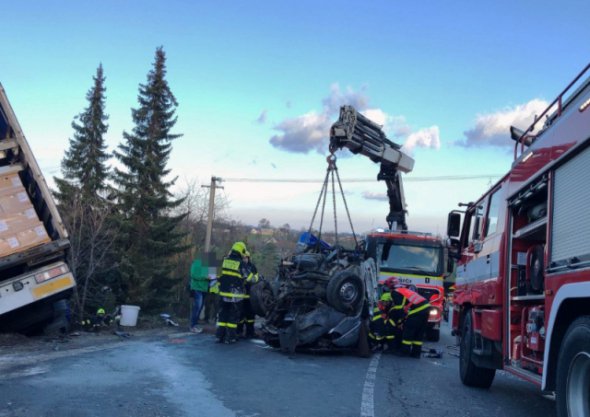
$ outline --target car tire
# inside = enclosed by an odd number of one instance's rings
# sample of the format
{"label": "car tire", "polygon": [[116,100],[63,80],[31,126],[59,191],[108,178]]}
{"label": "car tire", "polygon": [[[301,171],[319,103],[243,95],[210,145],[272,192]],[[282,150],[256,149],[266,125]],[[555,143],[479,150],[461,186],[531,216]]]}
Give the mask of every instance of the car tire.
{"label": "car tire", "polygon": [[590,316],[584,316],[577,319],[569,326],[560,348],[557,366],[556,394],[557,412],[558,417],[590,416],[590,403],[588,395],[590,388]]}
{"label": "car tire", "polygon": [[493,381],[496,369],[485,368],[475,365],[473,358],[473,347],[475,338],[473,328],[471,311],[467,310],[463,319],[462,332],[462,336],[460,344],[460,377],[464,385],[480,388],[489,388]]}
{"label": "car tire", "polygon": [[257,315],[261,317],[265,317],[268,312],[271,308],[274,301],[274,296],[270,284],[266,281],[260,281],[251,287],[250,292],[250,304],[253,312]]}
{"label": "car tire", "polygon": [[343,313],[352,313],[358,310],[363,304],[365,295],[365,291],[363,282],[359,275],[358,268],[348,268],[333,275],[328,283],[326,290],[326,297],[329,304],[335,309]]}

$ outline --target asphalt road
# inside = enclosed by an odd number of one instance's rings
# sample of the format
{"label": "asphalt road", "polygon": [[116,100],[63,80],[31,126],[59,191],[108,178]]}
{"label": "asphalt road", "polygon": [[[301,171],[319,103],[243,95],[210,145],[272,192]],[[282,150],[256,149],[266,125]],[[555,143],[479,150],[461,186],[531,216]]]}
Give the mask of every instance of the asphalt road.
{"label": "asphalt road", "polygon": [[30,352],[18,353],[0,351],[0,416],[86,416],[90,417],[133,416],[235,416],[244,417],[267,416],[295,417],[302,416],[376,417],[395,416],[487,416],[555,416],[554,402],[541,396],[535,387],[503,372],[498,373],[490,390],[471,389],[462,385],[458,376],[458,359],[448,330],[442,333],[441,342],[428,346],[444,348],[443,358],[401,358],[387,354],[378,354],[366,359],[344,354],[332,355],[297,354],[291,357],[269,348],[259,341],[241,341],[235,345],[218,345],[211,334],[176,333],[154,339],[128,339],[122,342],[65,351]]}

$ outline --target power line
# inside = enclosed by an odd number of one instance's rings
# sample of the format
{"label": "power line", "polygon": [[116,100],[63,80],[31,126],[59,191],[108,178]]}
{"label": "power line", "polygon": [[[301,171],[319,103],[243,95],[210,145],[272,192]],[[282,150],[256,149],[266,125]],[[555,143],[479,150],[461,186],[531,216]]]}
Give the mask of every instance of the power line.
{"label": "power line", "polygon": [[[404,182],[419,182],[442,181],[457,181],[479,179],[485,179],[498,178],[502,176],[501,174],[485,174],[480,175],[458,175],[436,176],[414,177],[404,177]],[[223,178],[223,182],[241,182],[264,183],[322,183],[323,179],[302,179],[252,178]],[[342,179],[342,182],[349,183],[361,183],[376,182],[376,178],[352,178],[350,179]]]}

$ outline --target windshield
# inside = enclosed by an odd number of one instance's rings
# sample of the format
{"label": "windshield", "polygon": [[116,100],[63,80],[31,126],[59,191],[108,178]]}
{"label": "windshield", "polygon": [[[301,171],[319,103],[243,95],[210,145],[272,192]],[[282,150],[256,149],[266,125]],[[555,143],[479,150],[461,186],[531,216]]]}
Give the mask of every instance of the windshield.
{"label": "windshield", "polygon": [[397,243],[387,243],[382,246],[381,256],[379,256],[379,269],[393,272],[395,271],[429,275],[442,275],[442,248],[433,246],[425,246]]}

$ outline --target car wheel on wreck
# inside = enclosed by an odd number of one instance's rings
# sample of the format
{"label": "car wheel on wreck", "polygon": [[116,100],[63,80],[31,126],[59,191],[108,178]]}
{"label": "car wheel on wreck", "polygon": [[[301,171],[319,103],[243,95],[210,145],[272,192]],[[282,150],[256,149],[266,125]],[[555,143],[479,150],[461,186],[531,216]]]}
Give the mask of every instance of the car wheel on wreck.
{"label": "car wheel on wreck", "polygon": [[358,310],[364,301],[364,285],[359,272],[358,268],[349,268],[334,274],[328,283],[326,290],[326,297],[329,304],[338,311],[345,313],[352,313]]}
{"label": "car wheel on wreck", "polygon": [[274,295],[271,287],[269,282],[265,281],[260,281],[251,287],[250,294],[250,302],[253,312],[257,315],[264,318],[274,302]]}

